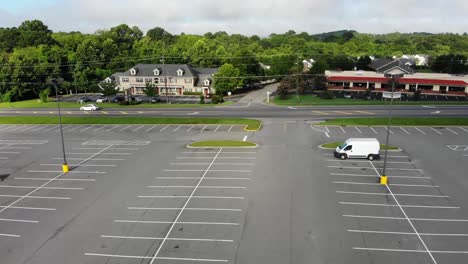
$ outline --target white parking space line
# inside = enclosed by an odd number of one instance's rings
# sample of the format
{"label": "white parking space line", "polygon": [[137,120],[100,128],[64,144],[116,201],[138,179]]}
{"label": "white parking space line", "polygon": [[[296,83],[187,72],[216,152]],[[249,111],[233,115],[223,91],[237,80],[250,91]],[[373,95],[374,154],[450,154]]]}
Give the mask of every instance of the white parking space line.
{"label": "white parking space line", "polygon": [[3,208],[0,211],[2,211],[8,209],[8,208],[13,209],[30,210],[48,211],[54,211],[57,209],[53,208],[48,208],[32,207],[26,207],[10,206],[0,206],[0,208]]}
{"label": "white parking space line", "polygon": [[[107,174],[107,172],[95,171],[73,171],[73,170],[67,173],[72,174]],[[26,172],[31,173],[59,173],[62,171],[54,171],[36,170],[29,170]]]}
{"label": "white parking space line", "polygon": [[[406,235],[417,235],[416,233],[408,232],[395,232],[385,231],[365,230],[347,230],[348,232],[357,233],[364,233],[383,234],[387,234]],[[468,236],[468,234],[458,233],[419,233],[419,235],[424,236],[445,236],[452,237],[450,236],[457,237],[464,237]]]}
{"label": "white parking space line", "polygon": [[90,147],[79,147],[77,148],[71,148],[74,150],[100,150],[104,148],[94,147],[96,148]]}
{"label": "white parking space line", "polygon": [[[252,163],[217,163],[214,165],[224,165],[241,166],[253,166],[256,164]],[[170,165],[178,166],[193,165],[209,165],[209,163],[170,163]]]}
{"label": "white parking space line", "polygon": [[425,135],[427,134],[422,130],[416,127],[413,128],[419,131],[419,132]]}
{"label": "white parking space line", "polygon": [[[104,153],[99,153],[102,155],[132,155],[132,153],[119,153],[108,152]],[[94,153],[74,153],[70,152],[65,154],[70,155],[89,155]]]}
{"label": "white parking space line", "polygon": [[0,157],[0,160],[7,160],[9,158],[7,157]]}
{"label": "white parking space line", "polygon": [[[231,131],[233,127],[234,126],[230,126],[230,127],[227,131],[227,132],[231,132]],[[467,130],[467,132],[468,132],[468,131]]]}
{"label": "white parking space line", "polygon": [[200,132],[203,132],[207,127],[207,125],[205,125],[201,130]]}
{"label": "white parking space line", "polygon": [[56,126],[52,126],[49,128],[44,130],[43,132],[47,132],[53,130],[54,130],[60,126],[58,125]]}
{"label": "white parking space line", "polygon": [[411,134],[409,132],[402,127],[399,128],[404,131],[406,134]]}
{"label": "white parking space line", "polygon": [[[235,209],[217,208],[185,208],[185,210],[202,211],[231,211],[240,212],[243,210],[241,209]],[[160,208],[142,207],[128,207],[129,210],[180,210],[183,208]]]}
{"label": "white parking space line", "polygon": [[37,132],[41,130],[47,126],[45,126],[39,125],[39,126],[31,130],[31,132]]}
{"label": "white parking space line", "polygon": [[[358,177],[369,177],[373,178],[377,177],[375,175],[363,174],[356,174],[338,173],[330,173],[330,175],[337,176],[341,176]],[[430,177],[414,176],[394,176],[386,175],[390,178],[401,178],[418,179],[430,179]]]}
{"label": "white parking space line", "polygon": [[[388,193],[378,193],[360,192],[342,191],[336,191],[337,193],[346,194],[368,195],[372,195],[383,196],[391,195]],[[423,197],[442,198],[449,198],[449,196],[439,195],[430,195],[412,194],[394,194],[395,196],[414,197]]]}
{"label": "white parking space line", "polygon": [[[193,199],[234,199],[244,200],[245,198],[246,197],[230,196],[192,196]],[[188,198],[191,196],[168,196],[159,195],[155,196],[138,196],[138,198],[157,198],[176,199]]]}
{"label": "white parking space line", "polygon": [[20,235],[8,234],[4,234],[0,233],[0,237],[19,237],[17,238],[22,237]]}
{"label": "white parking space line", "polygon": [[[404,252],[421,253],[426,253],[429,251],[423,250],[418,250],[400,249],[396,249],[378,248],[369,248],[353,247],[354,250],[359,250],[376,251],[380,251],[397,252]],[[436,262],[434,261],[434,263],[438,263]]]}
{"label": "white parking space line", "polygon": [[121,129],[120,128],[120,132],[121,132],[131,127],[131,125],[125,127]]}
{"label": "white parking space line", "polygon": [[[252,159],[252,160],[257,158],[255,157],[218,157],[218,159]],[[210,159],[213,157],[176,157],[176,159]]]}
{"label": "white parking space line", "polygon": [[160,223],[163,224],[177,224],[196,225],[229,225],[238,226],[239,224],[240,223],[224,222],[182,222],[176,221],[178,222],[164,221],[156,221],[132,220],[114,220],[114,222],[119,223],[141,223],[156,224]]}
{"label": "white parking space line", "polygon": [[106,127],[104,126],[100,126],[102,127],[99,127],[93,130],[95,132],[100,130]]}
{"label": "white parking space line", "polygon": [[[217,189],[244,189],[247,187],[233,186],[199,186],[198,188]],[[193,188],[196,186],[192,186],[174,185],[170,185],[164,186],[164,185],[162,186],[147,186],[147,188]]]}
{"label": "white parking space line", "polygon": [[348,205],[353,205],[370,206],[374,206],[393,207],[400,207],[419,208],[424,208],[443,209],[460,209],[460,207],[452,206],[435,206],[415,205],[410,205],[390,204],[385,204],[367,203],[347,202],[339,202],[339,204]]}
{"label": "white parking space line", "polygon": [[386,126],[385,128],[386,130],[390,132],[390,134],[392,134],[393,136],[394,132],[390,129],[389,130]]}
{"label": "white parking space line", "polygon": [[[167,238],[167,240],[174,241],[192,241],[211,242],[227,242],[231,243],[235,241],[234,240],[216,239],[207,239],[187,238]],[[117,236],[105,235],[101,235],[102,238],[108,238],[127,239],[132,239],[151,240],[162,240],[165,238],[159,237],[145,237],[125,236]]]}
{"label": "white parking space line", "polygon": [[328,134],[329,132],[330,134],[330,131],[328,127],[326,125],[325,128]]}
{"label": "white parking space line", "polygon": [[[221,154],[256,154],[256,152],[254,151],[244,151],[240,152],[234,151],[225,151]],[[187,152],[181,152],[184,154],[215,154],[218,152],[206,151],[198,151],[196,152],[191,151]],[[331,154],[329,155],[334,155],[332,154]]]}
{"label": "white parking space line", "polygon": [[191,130],[195,127],[193,126],[194,125],[190,126],[191,127],[187,129],[186,132],[192,131]]}
{"label": "white parking space line", "polygon": [[[114,167],[118,165],[108,164],[84,164],[80,165],[76,164],[67,164],[70,166],[75,168],[82,167]],[[40,166],[60,166],[63,164],[40,164]]]}
{"label": "white parking space line", "polygon": [[431,127],[429,128],[440,135],[441,135],[443,134],[439,131]]}
{"label": "white parking space line", "polygon": [[[93,182],[97,180],[95,179],[76,179],[65,178],[61,179],[57,179],[54,181],[76,181]],[[53,179],[51,178],[28,178],[20,177],[16,177],[13,179],[20,180],[30,180],[43,181],[47,181]]]}
{"label": "white parking space line", "polygon": [[358,185],[368,185],[379,186],[382,184],[374,183],[367,183],[351,182],[335,181],[331,182],[337,184],[343,184]]}
{"label": "white parking space line", "polygon": [[0,147],[0,149],[25,149],[23,150],[33,149],[30,147],[16,147],[12,146],[10,147],[4,146],[6,147]]}
{"label": "white parking space line", "polygon": [[[334,166],[328,166],[326,167],[333,168],[351,169],[372,169],[372,167],[360,167],[342,166],[336,166],[332,165]],[[407,168],[385,168],[388,170],[406,171],[421,171],[421,169]]]}
{"label": "white parking space line", "polygon": [[22,152],[0,152],[0,154],[19,154]]}
{"label": "white parking space line", "polygon": [[74,125],[73,128],[70,129],[66,132],[70,132],[78,129],[84,127],[79,125]]}
{"label": "white parking space line", "polygon": [[410,187],[419,187],[434,188],[438,188],[441,186],[431,185],[424,185],[408,184],[389,184],[393,186]]}
{"label": "white parking space line", "polygon": [[[28,196],[24,198],[31,199],[44,199],[67,200],[72,199],[68,197],[64,197],[48,196]],[[24,196],[20,195],[0,195],[0,197],[20,198]]]}
{"label": "white parking space line", "polygon": [[221,126],[222,125],[218,125],[214,131],[215,132],[219,131],[218,130]]}
{"label": "white parking space line", "polygon": [[[251,170],[210,170],[210,172],[234,172],[245,173],[249,173],[253,171]],[[205,170],[163,170],[166,172],[202,172]]]}
{"label": "white parking space line", "polygon": [[[26,189],[36,189],[40,187],[36,186],[25,186],[7,185],[0,185],[0,188],[9,188]],[[83,190],[84,188],[66,187],[41,187],[42,189],[59,190]]]}
{"label": "white parking space line", "polygon": [[143,125],[140,126],[132,130],[132,132],[136,132],[145,126]]}
{"label": "white parking space line", "polygon": [[462,127],[457,127],[460,129],[466,132],[468,132],[468,130]]}
{"label": "white parking space line", "polygon": [[160,130],[159,132],[163,132],[165,130],[170,126],[168,125],[167,125],[161,129]]}
{"label": "white parking space line", "polygon": [[145,131],[145,132],[149,132],[157,126],[158,125],[154,125],[150,127],[150,128]]}
{"label": "white parking space line", "polygon": [[[62,126],[62,130],[69,129],[67,128],[72,127],[72,125],[65,125],[67,126]],[[60,130],[60,124],[57,129],[56,128],[55,132],[59,132]]]}
{"label": "white parking space line", "polygon": [[[93,158],[95,159],[90,159],[88,160],[99,161],[123,161],[126,159],[108,158]],[[67,156],[67,160],[75,160],[79,161],[81,160],[85,160],[85,158],[68,158]],[[63,160],[63,158],[51,158],[54,160]]]}
{"label": "white parking space line", "polygon": [[120,127],[120,125],[115,125],[117,126],[112,127],[109,129],[105,130],[105,132],[109,132],[116,128]]}
{"label": "white parking space line", "polygon": [[369,128],[376,134],[378,134],[378,132],[372,127]]}
{"label": "white parking space line", "polygon": [[[209,180],[251,180],[251,178],[247,178],[229,177],[207,177],[204,179]],[[156,179],[198,179],[201,177],[156,177]]]}
{"label": "white parking space line", "polygon": [[10,128],[14,127],[17,125],[10,126],[6,125],[8,126],[4,126],[0,127],[0,131],[4,131],[9,129]]}
{"label": "white parking space line", "polygon": [[346,132],[342,126],[339,126],[343,133],[345,134]]}
{"label": "white parking space line", "polygon": [[0,222],[15,222],[30,223],[39,223],[39,221],[32,220],[28,220],[14,219],[8,219],[0,218]]}
{"label": "white parking space line", "polygon": [[[405,220],[408,218],[402,217],[393,217],[379,216],[375,216],[355,215],[342,215],[343,217],[354,218],[359,218],[374,219],[378,219],[397,220]],[[468,219],[440,219],[422,218],[409,218],[410,220],[415,221],[420,221],[439,222],[468,222]]]}
{"label": "white parking space line", "polygon": [[[332,162],[337,162],[354,163],[366,163],[369,161],[363,160],[345,160],[333,159],[329,159],[325,161]],[[388,164],[413,164],[413,162],[401,161],[391,162],[393,161],[387,161]],[[383,163],[383,161],[372,161],[375,163]]]}
{"label": "white parking space line", "polygon": [[456,135],[460,135],[458,133],[453,130],[449,128],[446,128],[446,129]]}
{"label": "white parking space line", "polygon": [[[97,256],[109,258],[112,257],[117,258],[138,259],[148,259],[169,260],[177,260],[186,261],[207,262],[228,262],[228,260],[214,259],[207,259],[187,258],[167,257],[156,257],[156,258],[148,256],[139,256],[121,255],[105,254],[89,253],[85,253],[86,256]],[[153,264],[153,262],[149,263]]]}
{"label": "white parking space line", "polygon": [[357,127],[353,127],[361,134],[362,134],[362,131]]}

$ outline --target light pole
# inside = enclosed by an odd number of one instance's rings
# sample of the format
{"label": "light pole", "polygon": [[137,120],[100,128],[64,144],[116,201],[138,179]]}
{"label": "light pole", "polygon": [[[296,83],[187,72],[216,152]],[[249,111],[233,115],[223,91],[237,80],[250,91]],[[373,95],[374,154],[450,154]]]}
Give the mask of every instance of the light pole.
{"label": "light pole", "polygon": [[387,185],[388,183],[388,179],[386,173],[387,159],[388,153],[388,149],[390,133],[390,129],[392,117],[392,107],[393,103],[395,86],[395,82],[404,76],[402,73],[398,74],[385,73],[384,77],[392,79],[391,98],[389,108],[388,116],[387,131],[385,145],[385,151],[384,164],[381,177],[380,178],[380,184]]}
{"label": "light pole", "polygon": [[61,114],[60,105],[60,101],[58,93],[57,82],[56,78],[55,80],[54,78],[51,82],[55,89],[55,91],[57,102],[57,106],[59,119],[59,123],[61,138],[62,152],[63,156],[63,160],[62,169],[63,173],[68,173],[69,171],[69,167],[67,163],[65,150],[63,133],[62,126]]}

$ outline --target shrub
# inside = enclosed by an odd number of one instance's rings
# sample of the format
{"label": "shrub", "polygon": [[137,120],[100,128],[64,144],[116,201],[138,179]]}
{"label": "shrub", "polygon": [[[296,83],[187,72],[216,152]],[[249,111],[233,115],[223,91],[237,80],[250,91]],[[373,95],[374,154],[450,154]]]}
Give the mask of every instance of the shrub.
{"label": "shrub", "polygon": [[40,101],[43,103],[47,103],[49,94],[50,94],[50,88],[47,88],[39,92]]}
{"label": "shrub", "polygon": [[204,104],[205,102],[205,97],[202,95],[200,95],[200,101],[199,102],[200,104]]}
{"label": "shrub", "polygon": [[3,96],[2,101],[5,102],[12,102],[14,95],[13,96],[13,91],[9,90],[11,91],[9,91],[4,94],[3,94],[2,98]]}
{"label": "shrub", "polygon": [[218,95],[213,95],[211,99],[212,104],[216,104],[220,103],[220,97],[219,99]]}
{"label": "shrub", "polygon": [[184,94],[185,95],[202,95],[202,92],[189,92],[185,91]]}
{"label": "shrub", "polygon": [[329,91],[324,91],[326,92],[322,92],[320,95],[320,98],[325,99],[333,99],[334,97],[333,92]]}

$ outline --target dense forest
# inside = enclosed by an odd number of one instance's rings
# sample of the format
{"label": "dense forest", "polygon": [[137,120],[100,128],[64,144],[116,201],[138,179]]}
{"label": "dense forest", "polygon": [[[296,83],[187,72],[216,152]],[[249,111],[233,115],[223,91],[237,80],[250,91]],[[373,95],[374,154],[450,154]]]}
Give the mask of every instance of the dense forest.
{"label": "dense forest", "polygon": [[298,69],[304,59],[313,59],[317,62],[313,68],[311,73],[322,73],[326,69],[337,69],[349,70],[354,68],[365,69],[370,60],[368,56],[383,57],[400,56],[404,54],[425,54],[431,56],[429,71],[456,73],[467,73],[468,35],[416,33],[408,34],[395,33],[382,35],[364,34],[353,31],[340,31],[316,35],[311,35],[305,32],[297,33],[291,30],[283,34],[272,34],[267,37],[249,36],[220,32],[195,35],[184,33],[174,35],[159,27],[152,28],[145,34],[137,27],[131,27],[124,24],[105,30],[100,30],[91,35],[78,32],[52,32],[41,20],[24,21],[18,28],[0,28],[0,99],[7,101],[37,97],[40,91],[47,89],[50,78],[64,78],[61,89],[65,91],[96,91],[98,83],[116,71],[124,71],[138,63],[160,63],[164,55],[166,63],[187,63],[199,67],[218,67],[228,63],[237,68],[241,82],[247,83],[263,78],[281,78]]}

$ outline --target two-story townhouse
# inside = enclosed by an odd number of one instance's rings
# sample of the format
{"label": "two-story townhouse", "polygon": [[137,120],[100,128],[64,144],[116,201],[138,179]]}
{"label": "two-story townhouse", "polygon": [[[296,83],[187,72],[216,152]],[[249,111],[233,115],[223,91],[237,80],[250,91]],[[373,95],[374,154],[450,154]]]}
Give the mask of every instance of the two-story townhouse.
{"label": "two-story townhouse", "polygon": [[184,95],[185,92],[193,92],[207,94],[213,94],[215,91],[213,87],[213,75],[219,70],[216,68],[194,68],[187,64],[137,64],[119,76],[120,80],[120,91],[127,91],[131,94],[143,94],[147,83],[154,85],[157,93],[164,95]]}

